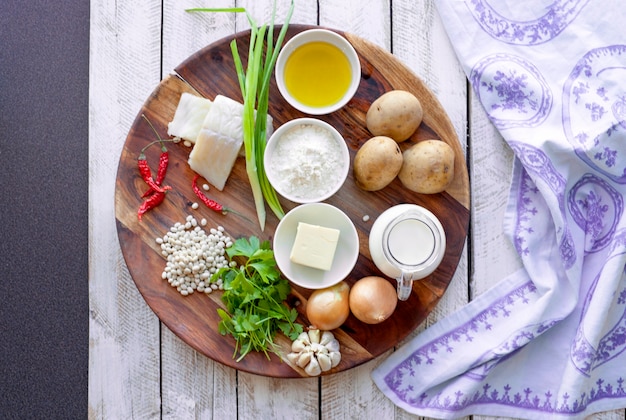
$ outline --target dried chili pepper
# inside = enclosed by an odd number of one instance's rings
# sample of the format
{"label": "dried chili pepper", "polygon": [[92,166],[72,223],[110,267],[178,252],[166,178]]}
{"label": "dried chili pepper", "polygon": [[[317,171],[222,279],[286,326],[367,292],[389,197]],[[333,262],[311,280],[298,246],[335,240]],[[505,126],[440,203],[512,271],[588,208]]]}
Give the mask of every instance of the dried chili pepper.
{"label": "dried chili pepper", "polygon": [[[147,117],[143,113],[142,116],[149,125],[156,136],[161,146],[161,152],[157,174],[155,181],[156,185],[161,186],[165,178],[167,171],[169,163],[169,152],[165,146],[164,141],[160,136],[153,125]],[[155,190],[151,187],[141,196],[144,198],[152,194]],[[149,147],[152,143],[151,143],[145,147]]]}
{"label": "dried chili pepper", "polygon": [[138,158],[138,166],[140,174],[142,178],[150,188],[156,192],[163,193],[172,188],[168,186],[162,187],[156,183],[153,177],[148,163],[145,154],[143,150],[142,150]]}
{"label": "dried chili pepper", "polygon": [[138,219],[141,221],[142,216],[150,210],[156,207],[161,204],[164,200],[166,194],[167,193],[163,192],[156,191],[146,199],[138,209]]}
{"label": "dried chili pepper", "polygon": [[208,208],[214,211],[219,212],[223,214],[229,213],[233,213],[238,215],[253,223],[250,219],[241,213],[227,207],[226,207],[212,199],[208,198],[200,188],[197,183],[198,179],[200,178],[200,174],[196,174],[193,179],[192,183],[192,187],[195,194]]}
{"label": "dried chili pepper", "polygon": [[193,190],[197,197],[201,199],[204,204],[212,210],[217,212],[221,212],[228,211],[222,205],[206,196],[197,184],[197,180],[201,177],[197,174],[196,174],[193,180],[192,184]]}
{"label": "dried chili pepper", "polygon": [[[167,172],[169,161],[169,154],[167,150],[163,144],[161,148],[162,151],[160,156],[158,169],[156,179],[155,177],[154,181],[156,185],[161,186],[163,182]],[[142,196],[142,198],[148,197],[150,195],[155,192],[154,188],[150,187]]]}
{"label": "dried chili pepper", "polygon": [[[161,186],[164,180],[169,162],[169,155],[163,139],[159,135],[154,127],[144,114],[142,116],[157,136],[158,140],[150,143],[141,150],[138,159],[138,166],[141,177],[149,187],[148,191],[141,196],[145,199],[138,211],[138,219],[141,221],[143,215],[147,212],[161,204],[165,198],[165,192],[172,188],[169,186]],[[159,165],[156,179],[154,179],[145,155],[145,150],[158,141],[161,146],[161,155],[159,161]]]}

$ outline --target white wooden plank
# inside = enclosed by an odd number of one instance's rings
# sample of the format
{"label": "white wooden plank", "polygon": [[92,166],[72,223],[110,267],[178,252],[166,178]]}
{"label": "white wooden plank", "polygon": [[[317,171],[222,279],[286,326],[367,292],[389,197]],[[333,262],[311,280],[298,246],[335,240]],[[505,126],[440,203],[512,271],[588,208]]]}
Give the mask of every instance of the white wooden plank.
{"label": "white wooden plank", "polygon": [[319,419],[318,393],[318,378],[286,379],[274,379],[242,372],[239,372],[239,381],[240,387],[238,392],[239,404],[239,416],[243,419]]}
{"label": "white wooden plank", "polygon": [[398,418],[393,415],[397,409],[373,383],[371,377],[371,371],[380,363],[378,358],[362,365],[337,374],[322,378],[321,400],[322,404],[322,418],[386,419]]}
{"label": "white wooden plank", "polygon": [[473,244],[471,288],[472,296],[476,297],[497,283],[497,281],[512,273],[521,267],[521,262],[510,240],[505,236],[503,223],[509,192],[513,161],[513,153],[494,126],[488,119],[485,111],[477,100],[475,95],[471,94],[470,136],[471,140],[470,155],[472,198],[472,230],[474,238]]}
{"label": "white wooden plank", "polygon": [[319,25],[351,33],[359,36],[387,50],[391,50],[391,25],[390,4],[390,0],[354,0],[338,2],[331,0],[320,0]]}
{"label": "white wooden plank", "polygon": [[138,292],[124,264],[117,238],[114,214],[114,189],[118,159],[129,128],[141,104],[159,80],[161,11],[158,3],[146,1],[120,2],[93,0],[90,6],[90,51],[89,142],[90,171],[89,194],[90,230],[89,298],[90,302],[89,389],[88,404],[90,418],[147,418],[158,416],[160,412],[159,359],[159,322]]}
{"label": "white wooden plank", "polygon": [[[163,75],[172,74],[175,67],[180,64],[195,52],[220,39],[232,34],[236,31],[235,23],[236,19],[235,13],[225,12],[187,12],[186,9],[201,7],[205,7],[205,5],[192,0],[164,0],[163,5],[163,33],[162,37],[163,47]],[[235,0],[224,0],[219,2],[219,7],[235,7]],[[216,8],[217,5],[210,5]]]}
{"label": "white wooden plank", "polygon": [[[265,23],[269,23],[272,16],[274,2],[270,0],[238,0],[237,5],[245,8],[259,26]],[[318,9],[316,0],[296,0],[290,23],[295,24],[300,24],[315,25],[317,21]],[[276,25],[282,25],[290,8],[291,0],[276,0],[276,13],[274,21]],[[241,14],[237,16],[237,31],[248,30],[250,26],[245,15]]]}

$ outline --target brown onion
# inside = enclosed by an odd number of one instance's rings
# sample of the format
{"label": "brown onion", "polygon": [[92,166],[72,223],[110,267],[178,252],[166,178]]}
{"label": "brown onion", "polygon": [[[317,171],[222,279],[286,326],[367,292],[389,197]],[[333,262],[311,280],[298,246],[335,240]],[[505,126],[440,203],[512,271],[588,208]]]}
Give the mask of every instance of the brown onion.
{"label": "brown onion", "polygon": [[377,324],[389,318],[394,311],[397,305],[397,293],[395,287],[388,281],[382,277],[374,276],[369,276],[361,279],[354,284],[351,289],[349,299],[350,309],[355,317],[361,321],[368,324]]}
{"label": "brown onion", "polygon": [[350,311],[349,302],[348,303],[350,289],[347,283],[342,281],[336,285],[314,291],[309,298],[306,304],[306,315],[311,325],[320,330],[327,331],[337,328],[343,324],[349,315]]}

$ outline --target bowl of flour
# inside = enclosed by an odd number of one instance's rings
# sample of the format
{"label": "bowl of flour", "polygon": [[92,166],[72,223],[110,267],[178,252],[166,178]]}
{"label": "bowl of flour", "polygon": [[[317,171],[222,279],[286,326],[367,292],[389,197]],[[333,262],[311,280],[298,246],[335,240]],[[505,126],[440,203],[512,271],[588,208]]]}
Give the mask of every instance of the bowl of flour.
{"label": "bowl of flour", "polygon": [[340,133],[331,125],[323,121],[313,118],[300,118],[289,121],[281,126],[275,131],[267,142],[264,157],[264,166],[268,179],[278,194],[291,201],[298,203],[310,203],[323,201],[335,194],[343,185],[348,175],[350,159],[347,145]]}

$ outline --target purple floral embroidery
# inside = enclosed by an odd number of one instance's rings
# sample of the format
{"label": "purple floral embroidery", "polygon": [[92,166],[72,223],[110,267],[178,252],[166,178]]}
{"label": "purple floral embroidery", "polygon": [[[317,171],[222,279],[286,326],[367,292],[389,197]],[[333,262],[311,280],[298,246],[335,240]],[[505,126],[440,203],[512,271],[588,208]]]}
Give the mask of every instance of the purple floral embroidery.
{"label": "purple floral embroidery", "polygon": [[493,319],[509,317],[514,307],[529,304],[536,296],[537,292],[536,288],[532,282],[528,282],[495,301],[492,305],[469,320],[464,324],[428,343],[414,352],[385,377],[385,382],[392,389],[405,401],[413,400],[418,396],[412,395],[413,388],[410,382],[410,378],[419,372],[419,365],[435,363],[441,354],[463,351],[464,343],[471,342],[482,332],[491,330]]}
{"label": "purple floral embroidery", "polygon": [[626,130],[626,95],[620,97],[615,101],[611,107],[612,112],[614,116],[621,126]]}
{"label": "purple floral embroidery", "polygon": [[[401,400],[412,406],[454,412],[476,405],[503,405],[531,410],[537,413],[562,413],[573,414],[583,412],[588,405],[596,401],[626,396],[623,378],[619,378],[615,384],[607,384],[601,378],[589,389],[583,390],[580,395],[571,395],[565,392],[546,390],[539,394],[529,387],[514,388],[508,384],[498,387],[487,381],[482,383],[482,388],[471,394],[466,394],[460,389],[443,389],[431,394],[415,389],[412,378],[422,375],[423,366],[436,364],[441,355],[463,351],[464,343],[479,339],[480,334],[490,330],[494,319],[509,316],[516,306],[528,304],[537,297],[537,290],[531,281],[515,289],[469,320],[465,323],[417,349],[389,372],[383,379],[391,391]],[[531,326],[514,334],[482,359],[487,364],[483,369],[478,361],[476,368],[464,376],[471,380],[485,380],[487,371],[510,355],[502,357],[491,362],[486,362],[490,356],[504,354],[510,350],[514,351],[540,333],[553,326],[553,322],[545,322],[535,326]],[[617,340],[619,336],[615,333],[613,340]]]}
{"label": "purple floral embroidery", "polygon": [[[522,174],[518,188],[518,218],[515,233],[515,245],[518,252],[522,257],[529,254],[529,250],[526,245],[528,235],[533,234],[533,218],[538,216],[538,208],[546,208],[543,197],[530,176],[530,174],[546,183],[559,204],[559,208],[563,220],[566,220],[564,204],[564,200],[566,181],[564,177],[557,171],[552,163],[543,151],[525,143],[510,141],[510,145],[526,170],[526,172]],[[561,257],[565,268],[571,268],[576,260],[574,241],[566,223],[560,238],[559,248]]]}
{"label": "purple floral embroidery", "polygon": [[619,322],[614,325],[609,333],[604,336],[599,345],[593,359],[593,368],[605,363],[614,358],[626,350],[626,312],[625,312]]}
{"label": "purple floral embroidery", "polygon": [[[626,274],[624,270],[619,280],[621,290],[616,299],[616,309],[617,316],[613,317],[613,326],[595,344],[585,335],[585,322],[595,292],[600,281],[610,281],[610,277],[605,276],[602,269],[596,276],[588,291],[584,301],[578,328],[570,350],[570,357],[575,367],[583,374],[589,376],[592,370],[614,358],[626,349],[626,288],[623,284],[626,280]],[[623,229],[615,233],[611,248],[609,257],[603,268],[609,266],[612,259],[618,258],[618,266],[626,253],[626,230]],[[600,316],[605,316],[608,324],[611,315],[600,310]],[[594,319],[589,322],[593,325],[597,325],[598,321]],[[595,311],[597,317],[598,311]]]}
{"label": "purple floral embroidery", "polygon": [[549,390],[539,393],[528,387],[516,390],[509,385],[504,385],[500,390],[486,382],[481,390],[467,396],[461,391],[457,391],[452,394],[441,393],[434,395],[423,393],[417,397],[406,402],[416,407],[421,407],[450,412],[456,412],[472,406],[481,405],[501,405],[520,408],[536,413],[538,419],[550,413],[555,414],[573,414],[582,413],[592,403],[602,400],[624,398],[626,394],[624,387],[624,379],[620,377],[614,384],[608,383],[601,379],[597,380],[593,387],[577,396],[573,396],[566,392],[559,394],[557,390],[553,392]]}
{"label": "purple floral embroidery", "polygon": [[558,322],[554,320],[552,321],[547,321],[534,325],[529,325],[524,328],[517,331],[509,336],[509,338],[503,341],[500,346],[488,352],[475,363],[475,367],[467,371],[464,375],[475,380],[484,380],[493,368],[503,361],[511,357],[521,348],[529,342],[549,329]]}
{"label": "purple floral embroidery", "polygon": [[574,147],[577,155],[588,165],[618,183],[626,183],[626,167],[616,162],[625,162],[626,149],[621,140],[626,129],[626,84],[614,82],[618,80],[626,80],[626,45],[613,45],[589,51],[574,67],[563,88],[563,126],[567,139]]}
{"label": "purple floral embroidery", "polygon": [[586,233],[585,252],[596,252],[606,247],[612,239],[618,224],[622,216],[624,207],[623,198],[619,192],[604,180],[593,174],[586,174],[570,189],[568,200],[569,211],[577,225]]}
{"label": "purple floral embroidery", "polygon": [[494,82],[483,82],[482,84],[486,87],[488,91],[496,91],[498,97],[502,99],[501,104],[492,104],[491,109],[514,109],[521,113],[525,114],[537,110],[538,106],[537,100],[533,99],[534,93],[532,90],[527,93],[523,90],[528,86],[527,80],[529,75],[523,74],[519,75],[515,70],[511,70],[508,74],[498,70],[494,77]]}
{"label": "purple floral embroidery", "polygon": [[534,203],[534,196],[540,197],[539,192],[537,188],[532,181],[527,172],[523,172],[518,187],[519,195],[517,207],[517,223],[515,228],[514,243],[516,250],[521,257],[529,255],[530,251],[527,245],[526,237],[534,233],[533,224],[533,218],[538,215],[538,210]]}
{"label": "purple floral embroidery", "polygon": [[544,78],[534,65],[517,56],[501,54],[494,54],[483,59],[473,68],[469,77],[475,91],[493,123],[499,128],[503,129],[526,126],[530,127],[542,124],[552,108],[552,94]]}
{"label": "purple floral embroidery", "polygon": [[551,4],[543,15],[534,20],[522,21],[507,18],[495,11],[488,0],[466,0],[466,5],[484,31],[494,38],[508,44],[527,45],[535,45],[550,41],[557,36],[573,21],[589,0],[558,0]]}

